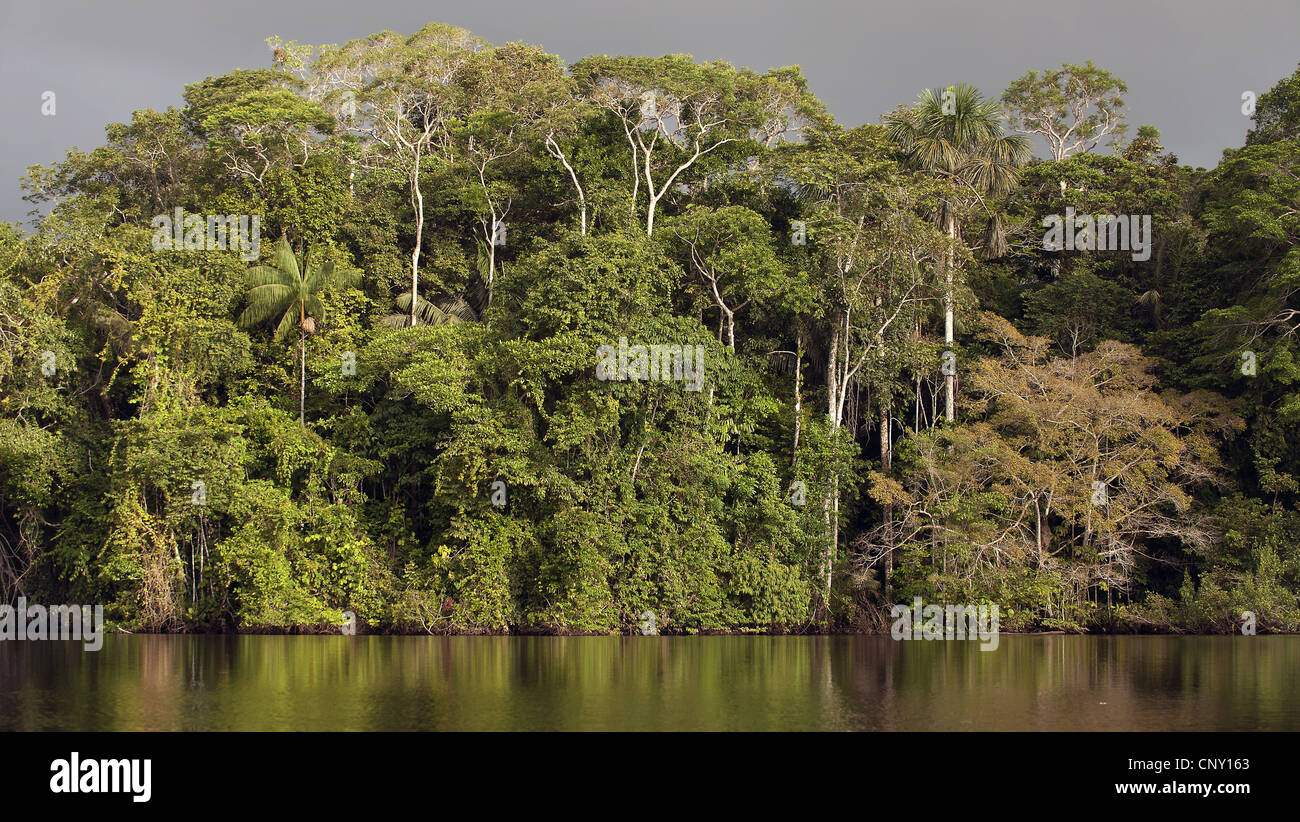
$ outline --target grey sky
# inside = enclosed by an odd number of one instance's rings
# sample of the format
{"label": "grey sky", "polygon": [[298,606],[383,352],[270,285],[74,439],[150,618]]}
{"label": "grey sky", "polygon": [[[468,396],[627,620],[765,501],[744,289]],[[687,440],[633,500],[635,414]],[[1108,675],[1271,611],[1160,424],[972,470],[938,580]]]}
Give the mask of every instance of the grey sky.
{"label": "grey sky", "polygon": [[[1090,59],[1127,81],[1130,131],[1145,122],[1161,128],[1164,145],[1187,164],[1213,166],[1224,147],[1241,145],[1249,122],[1240,111],[1243,90],[1261,93],[1294,71],[1299,60],[1300,3],[1295,0],[1103,0],[1067,4],[1043,0],[853,2],[849,0],[468,0],[169,0],[0,0],[0,178],[0,221],[24,220],[29,209],[17,184],[28,165],[58,161],[72,145],[88,150],[102,144],[105,124],[129,120],[133,110],[179,105],[185,84],[235,69],[269,65],[264,39],[272,34],[306,43],[337,43],[386,29],[408,34],[434,19],[464,27],[493,42],[521,41],[539,44],[570,62],[590,54],[692,54],[698,59],[721,59],[758,70],[799,63],[815,92],[844,124],[873,122],[898,103],[910,102],[922,88],[969,81],[995,97],[1022,72]],[[57,93],[57,115],[41,116],[41,98],[46,89]]]}

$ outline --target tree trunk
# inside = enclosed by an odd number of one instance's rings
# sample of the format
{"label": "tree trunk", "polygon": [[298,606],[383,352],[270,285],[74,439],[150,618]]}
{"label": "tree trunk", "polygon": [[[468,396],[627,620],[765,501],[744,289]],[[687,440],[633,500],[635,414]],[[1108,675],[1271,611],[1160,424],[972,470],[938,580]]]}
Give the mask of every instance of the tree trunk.
{"label": "tree trunk", "polygon": [[802,407],[801,394],[802,377],[801,372],[802,350],[802,327],[797,333],[795,381],[794,388],[794,415],[795,419],[794,438],[792,453],[792,466],[797,466],[799,445],[801,430],[801,411]]}
{"label": "tree trunk", "polygon": [[[954,342],[954,275],[953,271],[955,263],[954,254],[950,247],[947,256],[945,271],[946,286],[944,302],[945,314],[945,341],[950,350]],[[955,384],[955,374],[945,374],[945,417],[950,424],[955,418],[954,398]],[[955,218],[949,213],[946,218],[946,226],[949,239],[955,242],[956,234],[956,227]]]}
{"label": "tree trunk", "polygon": [[[838,476],[833,468],[829,481],[826,496],[823,501],[823,508],[826,525],[832,536],[831,542],[825,547],[823,559],[824,591],[823,603],[828,618],[832,585],[833,563],[838,544]],[[827,361],[828,413],[832,443],[836,442],[835,436],[840,428],[842,404],[837,402],[837,395],[840,389],[838,376],[839,368],[839,355],[842,312],[837,312],[834,322]]]}
{"label": "tree trunk", "polygon": [[495,276],[495,257],[498,221],[494,208],[492,214],[488,246],[488,255],[489,269],[487,279],[487,304],[491,305]]}
{"label": "tree trunk", "polygon": [[305,332],[300,329],[300,425],[305,425]]}
{"label": "tree trunk", "polygon": [[838,355],[840,324],[840,319],[838,315],[834,318],[827,360],[828,418],[833,428],[838,427],[838,419],[836,413],[836,403],[835,399],[838,388]]}
{"label": "tree trunk", "polygon": [[826,573],[826,599],[829,618],[829,601],[832,587],[833,565],[838,549],[838,536],[839,490],[838,473],[833,477],[832,516],[831,526],[832,534],[831,547],[827,554]]}
{"label": "tree trunk", "polygon": [[587,232],[587,205],[584,191],[573,168],[552,134],[547,136],[546,145],[549,152],[560,161],[569,173],[578,197],[580,209],[580,235],[585,236]]}
{"label": "tree trunk", "polygon": [[646,232],[647,236],[652,236],[656,207],[659,198],[654,195],[653,188],[648,191],[649,202],[648,205]]}
{"label": "tree trunk", "polygon": [[1043,515],[1041,509],[1039,498],[1036,496],[1034,500],[1035,504],[1036,520],[1036,529],[1035,534],[1037,557],[1037,563],[1041,567],[1043,560]]}
{"label": "tree trunk", "polygon": [[[880,447],[881,473],[887,477],[891,472],[892,466],[892,449],[891,434],[892,422],[889,409],[882,405],[880,412]],[[886,549],[883,584],[882,589],[885,603],[890,601],[890,582],[892,574],[892,551],[894,546],[890,544]],[[887,527],[892,523],[893,507],[888,502],[884,507],[882,518]]]}
{"label": "tree trunk", "polygon": [[416,152],[415,163],[411,179],[412,203],[416,213],[416,235],[411,259],[412,275],[410,315],[410,326],[415,327],[417,320],[418,286],[418,268],[422,242],[423,214],[423,199],[419,187],[420,154]]}

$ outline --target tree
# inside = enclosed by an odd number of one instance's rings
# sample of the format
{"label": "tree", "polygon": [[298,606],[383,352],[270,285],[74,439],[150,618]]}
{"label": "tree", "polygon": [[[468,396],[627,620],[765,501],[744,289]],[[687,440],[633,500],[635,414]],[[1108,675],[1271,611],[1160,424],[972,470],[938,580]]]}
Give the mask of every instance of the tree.
{"label": "tree", "polygon": [[[1275,501],[1300,497],[1300,464],[1294,444],[1300,431],[1300,275],[1300,140],[1283,140],[1249,146],[1229,154],[1207,181],[1203,219],[1210,232],[1207,245],[1210,249],[1204,312],[1197,325],[1201,353],[1190,365],[1216,385],[1235,384],[1241,393],[1252,425],[1251,439],[1254,482]],[[1246,368],[1243,357],[1251,358]]]}
{"label": "tree", "polygon": [[1252,117],[1256,127],[1247,133],[1246,146],[1266,144],[1300,137],[1300,66],[1292,75],[1279,81],[1275,87],[1258,98]]}
{"label": "tree", "polygon": [[1128,91],[1125,82],[1089,61],[1085,65],[1062,64],[1061,69],[1050,69],[1042,72],[1030,71],[1012,83],[1003,93],[1002,101],[1009,113],[1012,126],[1023,132],[1039,135],[1045,139],[1052,159],[1059,162],[1077,151],[1090,151],[1108,135],[1122,135],[1125,129],[1123,95]]}
{"label": "tree", "polygon": [[[472,109],[456,123],[452,134],[460,167],[464,170],[476,209],[487,264],[484,279],[486,302],[490,305],[497,273],[498,248],[502,243],[501,229],[520,188],[514,181],[527,178],[526,173],[517,173],[511,177],[502,173],[502,167],[513,162],[517,167],[528,160],[525,150],[553,133],[547,128],[547,115],[572,104],[571,85],[558,58],[535,47],[513,43],[480,53],[462,75],[466,98],[473,101]],[[546,143],[548,151],[559,146],[553,140]]]}
{"label": "tree", "polygon": [[337,47],[324,47],[312,67],[316,88],[335,97],[349,95],[356,113],[351,126],[390,167],[403,176],[414,215],[414,240],[411,254],[410,323],[417,322],[420,257],[423,245],[425,206],[421,185],[422,164],[427,156],[436,153],[445,164],[452,160],[450,133],[453,119],[464,114],[465,104],[456,80],[470,65],[475,55],[491,47],[462,28],[432,22],[407,39],[387,30]]}
{"label": "tree", "polygon": [[653,234],[656,211],[661,201],[700,160],[730,144],[752,143],[757,137],[768,145],[785,132],[795,114],[800,96],[787,68],[760,75],[719,62],[698,64],[688,55],[674,55],[657,58],[633,57],[589,57],[575,64],[572,71],[586,100],[614,115],[631,149],[632,191],[631,209],[635,211],[640,182],[646,183],[646,235]]}
{"label": "tree", "polygon": [[[809,133],[806,145],[794,150],[781,169],[793,180],[808,210],[809,225],[817,244],[819,299],[828,338],[826,363],[827,415],[833,445],[842,449],[852,440],[857,426],[847,426],[846,411],[864,373],[870,373],[872,361],[886,358],[886,349],[899,349],[933,295],[924,275],[926,264],[942,260],[948,245],[932,225],[919,217],[923,188],[893,159],[894,149],[881,126],[864,126],[849,130],[823,123]],[[823,585],[829,596],[833,560],[838,548],[841,466],[832,467],[823,506],[832,541],[823,559]]]}
{"label": "tree", "polygon": [[128,214],[148,219],[193,196],[200,178],[201,148],[196,144],[180,111],[170,108],[162,113],[147,109],[134,112],[131,124],[116,123],[106,126],[106,144],[87,154],[73,149],[68,152],[64,161],[53,167],[33,166],[24,185],[29,193],[23,198],[34,204],[65,198],[78,194],[96,196],[110,195],[120,201],[117,207]]}
{"label": "tree", "polygon": [[770,228],[760,215],[741,205],[715,210],[692,206],[680,217],[672,219],[671,230],[688,260],[688,269],[705,284],[706,298],[719,310],[719,338],[724,328],[727,347],[735,351],[736,314],[756,300],[762,301],[779,292],[783,278],[773,247]]}
{"label": "tree", "polygon": [[211,78],[187,87],[185,114],[195,132],[207,140],[210,152],[219,159],[227,173],[250,180],[263,194],[268,184],[267,176],[274,170],[301,169],[321,147],[320,136],[330,128],[332,120],[320,107],[296,92],[294,78],[286,72],[264,70],[240,71],[218,78]]}
{"label": "tree", "polygon": [[1164,146],[1160,143],[1161,132],[1155,126],[1145,124],[1138,127],[1136,138],[1124,146],[1121,156],[1128,161],[1138,163],[1151,163],[1164,152]]}
{"label": "tree", "polygon": [[[960,237],[961,212],[972,197],[983,206],[992,223],[996,221],[984,198],[1005,196],[1015,186],[1018,168],[1030,158],[1030,147],[1025,137],[1004,134],[997,104],[983,99],[977,89],[963,83],[943,91],[924,90],[912,108],[895,110],[886,119],[890,137],[899,145],[908,163],[917,168],[946,180],[950,185],[935,214],[954,244]],[[944,301],[945,343],[951,346],[954,341],[954,285],[955,251],[949,251],[944,267],[946,291]],[[955,374],[946,374],[945,379],[945,417],[951,423],[955,418]]]}
{"label": "tree", "polygon": [[300,423],[305,424],[305,338],[317,330],[317,320],[324,320],[325,308],[320,296],[329,288],[336,285],[346,287],[359,283],[360,270],[336,268],[334,261],[310,263],[310,252],[305,255],[301,267],[286,238],[282,237],[274,251],[274,265],[253,267],[248,273],[248,306],[239,318],[239,325],[248,328],[279,316],[274,338],[277,342],[285,340],[296,325],[299,331],[300,397],[299,409]]}
{"label": "tree", "polygon": [[390,314],[384,318],[384,323],[393,328],[411,327],[411,316],[416,317],[417,324],[430,325],[442,325],[474,320],[477,315],[467,301],[461,297],[454,297],[439,303],[430,302],[422,297],[417,298],[416,310],[412,313],[410,304],[411,296],[408,292],[397,295],[394,301],[395,307],[402,313]]}
{"label": "tree", "polygon": [[1098,600],[1133,593],[1151,544],[1171,543],[1194,556],[1206,551],[1215,536],[1215,523],[1195,502],[1197,491],[1216,490],[1224,483],[1217,447],[1239,432],[1242,421],[1223,409],[1223,398],[1207,392],[1157,394],[1153,362],[1133,347],[1108,340],[1092,352],[1070,359],[1051,356],[1048,339],[1023,336],[1002,318],[985,313],[982,337],[997,347],[1000,355],[978,359],[971,370],[973,421],[967,425],[921,433],[907,445],[901,481],[874,474],[871,493],[880,503],[896,506],[901,515],[870,530],[857,544],[856,566],[864,571],[892,552],[902,553],[902,594],[951,601],[989,597],[1033,614],[1029,622],[1079,630],[1092,619],[1089,610]]}

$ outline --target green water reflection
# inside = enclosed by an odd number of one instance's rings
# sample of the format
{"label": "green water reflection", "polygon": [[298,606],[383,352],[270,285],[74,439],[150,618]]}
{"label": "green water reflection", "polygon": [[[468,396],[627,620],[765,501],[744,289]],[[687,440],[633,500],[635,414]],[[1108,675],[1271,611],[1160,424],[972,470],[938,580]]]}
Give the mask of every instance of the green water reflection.
{"label": "green water reflection", "polygon": [[980,652],[978,642],[899,642],[883,637],[412,637],[109,636],[98,653],[85,653],[77,643],[0,642],[0,730],[1215,730],[1300,730],[1300,637],[1003,636],[996,651]]}

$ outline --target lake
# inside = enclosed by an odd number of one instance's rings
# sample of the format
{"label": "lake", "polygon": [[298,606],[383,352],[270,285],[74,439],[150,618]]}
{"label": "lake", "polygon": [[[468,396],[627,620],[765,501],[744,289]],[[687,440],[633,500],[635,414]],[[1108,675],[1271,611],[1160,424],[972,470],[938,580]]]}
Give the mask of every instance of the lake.
{"label": "lake", "polygon": [[0,730],[592,730],[1203,730],[1300,730],[1300,636],[1003,636],[996,650],[982,651],[971,641],[894,641],[887,636],[531,637],[264,636],[113,635],[98,652],[83,652],[78,642],[0,642]]}

